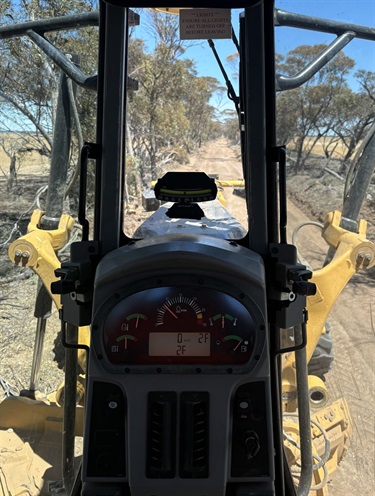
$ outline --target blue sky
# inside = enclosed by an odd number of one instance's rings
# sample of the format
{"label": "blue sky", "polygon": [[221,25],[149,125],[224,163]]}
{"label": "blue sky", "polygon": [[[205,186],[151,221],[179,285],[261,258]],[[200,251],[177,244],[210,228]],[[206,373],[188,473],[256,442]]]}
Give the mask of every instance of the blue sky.
{"label": "blue sky", "polygon": [[[357,24],[371,27],[375,27],[375,0],[316,0],[312,1],[300,0],[278,0],[275,5],[280,9],[297,13]],[[295,46],[303,44],[329,43],[334,39],[334,35],[289,28],[276,28],[277,42],[277,50],[281,53],[285,53]],[[355,60],[357,64],[356,69],[364,69],[375,71],[375,42],[355,39],[343,51]]]}
{"label": "blue sky", "polygon": [[[366,26],[375,27],[375,0],[277,0],[276,7],[286,11],[357,24]],[[334,35],[292,28],[277,27],[276,32],[276,49],[280,54],[285,54],[292,49],[302,44],[330,43],[335,37]],[[343,51],[357,62],[354,72],[359,69],[375,71],[375,42],[354,39]],[[220,71],[208,46],[205,42],[187,50],[186,56],[196,60],[199,75],[209,75],[216,77],[219,81],[223,81]],[[215,44],[222,60],[235,51],[233,43],[228,40],[216,40]],[[234,27],[238,23],[236,11],[232,15],[232,20]],[[352,76],[350,83],[356,90],[356,85]],[[233,68],[226,64],[229,76]]]}

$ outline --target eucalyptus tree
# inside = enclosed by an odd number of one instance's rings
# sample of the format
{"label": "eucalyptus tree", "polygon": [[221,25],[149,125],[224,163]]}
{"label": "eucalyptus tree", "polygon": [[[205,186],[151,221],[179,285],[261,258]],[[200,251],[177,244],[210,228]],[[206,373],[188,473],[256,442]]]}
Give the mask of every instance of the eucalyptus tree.
{"label": "eucalyptus tree", "polygon": [[[348,88],[347,77],[355,65],[355,61],[341,52],[333,59],[312,78],[299,88],[287,92],[279,97],[280,102],[279,119],[279,129],[289,129],[288,139],[293,139],[296,155],[296,161],[295,166],[296,170],[303,168],[317,143],[320,139],[331,134],[334,128],[336,115],[335,109],[338,96]],[[285,58],[280,60],[278,68],[282,73],[291,76],[299,72],[325,49],[325,45],[302,45],[290,51]],[[290,121],[292,121],[293,138],[290,135]]]}
{"label": "eucalyptus tree", "polygon": [[129,93],[128,119],[128,148],[138,164],[141,164],[140,171],[144,185],[158,176],[160,166],[171,160],[183,162],[188,161],[188,155],[193,149],[212,137],[217,128],[215,109],[210,105],[210,100],[214,93],[221,90],[218,81],[213,78],[198,76],[194,61],[186,57],[187,46],[178,36],[178,17],[153,12],[149,12],[146,22],[153,37],[154,48],[150,51],[144,39],[136,38],[131,39],[129,57],[130,75],[138,81],[139,87],[138,91]]}
{"label": "eucalyptus tree", "polygon": [[[212,78],[198,77],[193,61],[186,57],[185,51],[187,47],[178,35],[178,18],[147,10],[141,10],[141,21],[148,31],[143,40],[134,37],[137,30],[132,29],[129,50],[130,64],[130,76],[138,81],[139,91],[129,91],[127,138],[128,163],[141,171],[142,177],[149,179],[157,177],[159,166],[170,160],[187,161],[187,153],[218,132],[219,127],[210,99],[214,93],[221,90],[217,81]],[[0,124],[3,130],[11,130],[27,137],[30,147],[47,156],[51,153],[54,116],[56,106],[59,70],[27,37],[19,38],[3,40],[1,47],[2,62],[0,68]],[[97,2],[93,0],[24,0],[20,2],[10,1],[0,12],[0,22],[4,24],[40,19],[89,11],[97,7]],[[83,72],[89,75],[97,71],[97,28],[85,28],[76,30],[49,33],[45,36],[64,53],[74,53],[79,55]],[[92,92],[77,88],[77,103],[84,139],[88,141],[95,141],[96,94]],[[74,147],[76,157],[79,151],[75,142]],[[146,45],[154,43],[151,49]]]}
{"label": "eucalyptus tree", "polygon": [[[0,49],[0,131],[11,131],[13,135],[19,135],[16,139],[27,143],[17,151],[17,147],[11,147],[3,141],[7,154],[11,153],[10,165],[15,158],[19,159],[24,149],[33,150],[45,156],[50,156],[51,152],[54,120],[57,99],[60,70],[26,35],[18,38],[2,39]],[[97,6],[96,0],[23,0],[19,2],[9,0],[1,4],[0,15],[0,26],[91,11]],[[82,67],[87,73],[91,73],[97,69],[97,28],[86,28],[67,32],[62,31],[47,33],[46,37],[64,53],[74,53],[80,56]],[[81,124],[86,130],[87,137],[92,139],[93,119],[95,112],[95,96],[86,91],[78,90],[78,103],[81,119]]]}

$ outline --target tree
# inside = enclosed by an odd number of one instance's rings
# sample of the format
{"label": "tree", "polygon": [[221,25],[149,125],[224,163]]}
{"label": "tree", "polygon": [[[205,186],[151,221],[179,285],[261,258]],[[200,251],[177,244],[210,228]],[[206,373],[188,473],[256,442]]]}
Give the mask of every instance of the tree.
{"label": "tree", "polygon": [[339,92],[334,98],[334,107],[331,112],[334,119],[333,132],[341,141],[345,146],[346,150],[343,157],[344,164],[352,157],[358,145],[364,138],[375,117],[375,102],[370,99],[366,92],[362,91],[355,93],[351,89],[347,88]]}
{"label": "tree", "polygon": [[[187,153],[220,131],[220,124],[216,121],[215,111],[209,103],[212,94],[221,90],[216,80],[209,78],[198,78],[192,61],[183,57],[187,45],[178,38],[178,18],[151,11],[141,11],[143,24],[145,20],[149,30],[149,36],[155,40],[155,49],[149,50],[144,41],[132,37],[130,41],[130,76],[139,81],[139,91],[129,93],[127,132],[128,172],[141,172],[143,182],[147,183],[159,173],[158,167],[172,160],[187,161]],[[2,54],[4,63],[0,69],[0,125],[4,131],[11,130],[28,137],[28,146],[44,155],[50,156],[52,144],[52,129],[56,105],[59,71],[51,61],[26,37],[5,40]],[[7,2],[7,6],[2,6],[0,23],[19,22],[92,10],[97,2],[90,0],[23,0],[16,9],[15,2]],[[97,30],[92,27],[73,31],[47,33],[48,39],[66,53],[76,53],[80,55],[83,73],[90,74],[97,70]],[[78,111],[85,141],[95,141],[96,93],[77,88]],[[71,164],[73,170],[79,151],[78,142],[74,140]],[[138,194],[141,185],[137,183]]]}
{"label": "tree", "polygon": [[7,190],[12,191],[17,185],[17,176],[18,170],[21,165],[23,158],[26,154],[35,150],[34,141],[38,139],[35,135],[31,136],[24,135],[20,133],[0,133],[0,147],[9,159],[8,173],[0,166],[2,174],[7,178]]}
{"label": "tree", "polygon": [[144,40],[135,38],[131,40],[129,62],[131,76],[139,81],[139,91],[129,93],[128,124],[127,131],[133,158],[136,157],[136,163],[142,163],[141,173],[143,184],[147,184],[159,174],[159,166],[171,160],[187,161],[187,155],[192,149],[211,137],[216,126],[215,111],[209,102],[214,91],[222,91],[216,79],[205,77],[198,77],[192,60],[182,57],[187,46],[178,38],[178,20],[175,16],[165,15],[151,11],[148,15],[148,26],[155,39],[155,50],[148,51]]}
{"label": "tree", "polygon": [[[17,132],[25,140],[27,135],[27,147],[47,156],[51,155],[53,125],[55,112],[60,71],[31,41],[27,36],[3,40],[2,45],[2,63],[0,67],[0,125],[3,131]],[[97,2],[93,0],[23,0],[19,2],[8,1],[0,10],[0,24],[7,24],[90,11],[96,6]],[[55,32],[47,34],[48,39],[65,53],[78,53],[81,57],[83,70],[90,73],[97,69],[97,28],[86,28],[70,32]],[[82,126],[87,130],[86,135],[87,140],[94,137],[92,133],[96,96],[87,91],[79,90],[79,104]],[[76,162],[76,155],[71,161]]]}
{"label": "tree", "polygon": [[[320,139],[333,131],[335,120],[335,100],[340,93],[347,90],[346,76],[354,66],[354,61],[341,52],[307,82],[299,88],[287,92],[278,98],[278,125],[279,135],[285,140],[290,140],[293,134],[296,153],[296,170],[302,169],[309,157],[315,145]],[[284,59],[279,57],[278,70],[284,74],[290,76],[297,74],[324,49],[326,45],[318,45],[312,46],[302,45],[289,52]]]}
{"label": "tree", "polygon": [[374,103],[375,103],[375,73],[372,71],[359,70],[356,74],[356,77],[361,86],[363,90],[367,95],[370,100]]}

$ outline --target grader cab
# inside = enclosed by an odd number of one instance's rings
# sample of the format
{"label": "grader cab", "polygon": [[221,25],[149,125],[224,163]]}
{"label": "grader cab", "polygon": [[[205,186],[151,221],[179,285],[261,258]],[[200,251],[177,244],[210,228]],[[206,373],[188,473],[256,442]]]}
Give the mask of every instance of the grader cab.
{"label": "grader cab", "polygon": [[[200,171],[169,171],[151,185],[157,209],[130,237],[124,230],[124,176],[127,166],[127,93],[137,88],[127,63],[129,31],[142,20],[142,8],[156,8],[152,1],[100,0],[98,13],[0,27],[0,38],[27,36],[74,82],[97,93],[97,134],[95,143],[88,142],[81,148],[78,220],[82,227],[82,239],[72,244],[69,262],[60,263],[57,253],[69,239],[75,219],[63,213],[59,181],[66,182],[66,175],[52,183],[46,210],[33,212],[27,233],[9,245],[10,259],[18,266],[31,267],[40,278],[37,311],[38,322],[30,387],[20,396],[11,395],[0,404],[0,486],[5,496],[65,494],[69,496],[260,496],[327,495],[328,480],[347,451],[352,427],[345,397],[329,403],[327,387],[318,370],[309,372],[307,367],[323,334],[330,310],[350,278],[358,271],[375,265],[375,246],[366,239],[366,222],[353,219],[351,230],[337,211],[327,215],[322,235],[334,253],[327,266],[314,272],[298,260],[295,246],[287,242],[286,149],[276,143],[276,93],[303,85],[355,37],[375,40],[375,29],[289,13],[275,9],[272,0],[251,0],[234,2],[164,1],[159,15],[180,15],[181,37],[207,40],[220,64],[214,42],[215,36],[232,38],[240,59],[238,94],[224,72],[228,93],[238,115],[243,177],[230,183]],[[288,26],[334,34],[338,37],[299,73],[289,77],[275,72],[274,28]],[[65,382],[46,398],[38,394],[38,379],[47,314],[53,303],[60,311],[62,343],[66,349]],[[43,36],[51,30],[75,29],[84,25],[99,25],[98,75],[88,77]],[[242,186],[248,223],[242,226],[218,200],[222,186]],[[87,212],[87,171],[91,163],[95,170],[94,219],[89,223]],[[61,136],[69,126],[62,111],[59,131],[54,134],[55,146],[65,148]],[[61,163],[51,164],[51,175],[61,167]]]}

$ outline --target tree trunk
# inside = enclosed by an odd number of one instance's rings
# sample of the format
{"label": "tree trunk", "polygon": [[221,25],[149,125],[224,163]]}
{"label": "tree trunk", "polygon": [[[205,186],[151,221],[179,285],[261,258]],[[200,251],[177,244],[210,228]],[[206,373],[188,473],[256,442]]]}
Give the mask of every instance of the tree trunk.
{"label": "tree trunk", "polygon": [[297,141],[297,156],[295,166],[295,173],[297,173],[300,171],[302,162],[303,151],[304,139],[303,137],[299,137]]}
{"label": "tree trunk", "polygon": [[375,132],[372,132],[363,150],[362,154],[358,159],[358,163],[354,164],[355,170],[353,173],[354,176],[351,182],[350,188],[346,187],[347,195],[344,201],[342,213],[343,218],[347,218],[356,221],[358,221],[359,216],[362,205],[366,197],[366,193],[375,169],[375,163],[374,159],[375,153]]}
{"label": "tree trunk", "polygon": [[12,192],[14,188],[17,184],[17,180],[16,163],[17,159],[16,158],[16,154],[12,154],[10,163],[9,172],[9,176],[7,182],[7,191]]}

